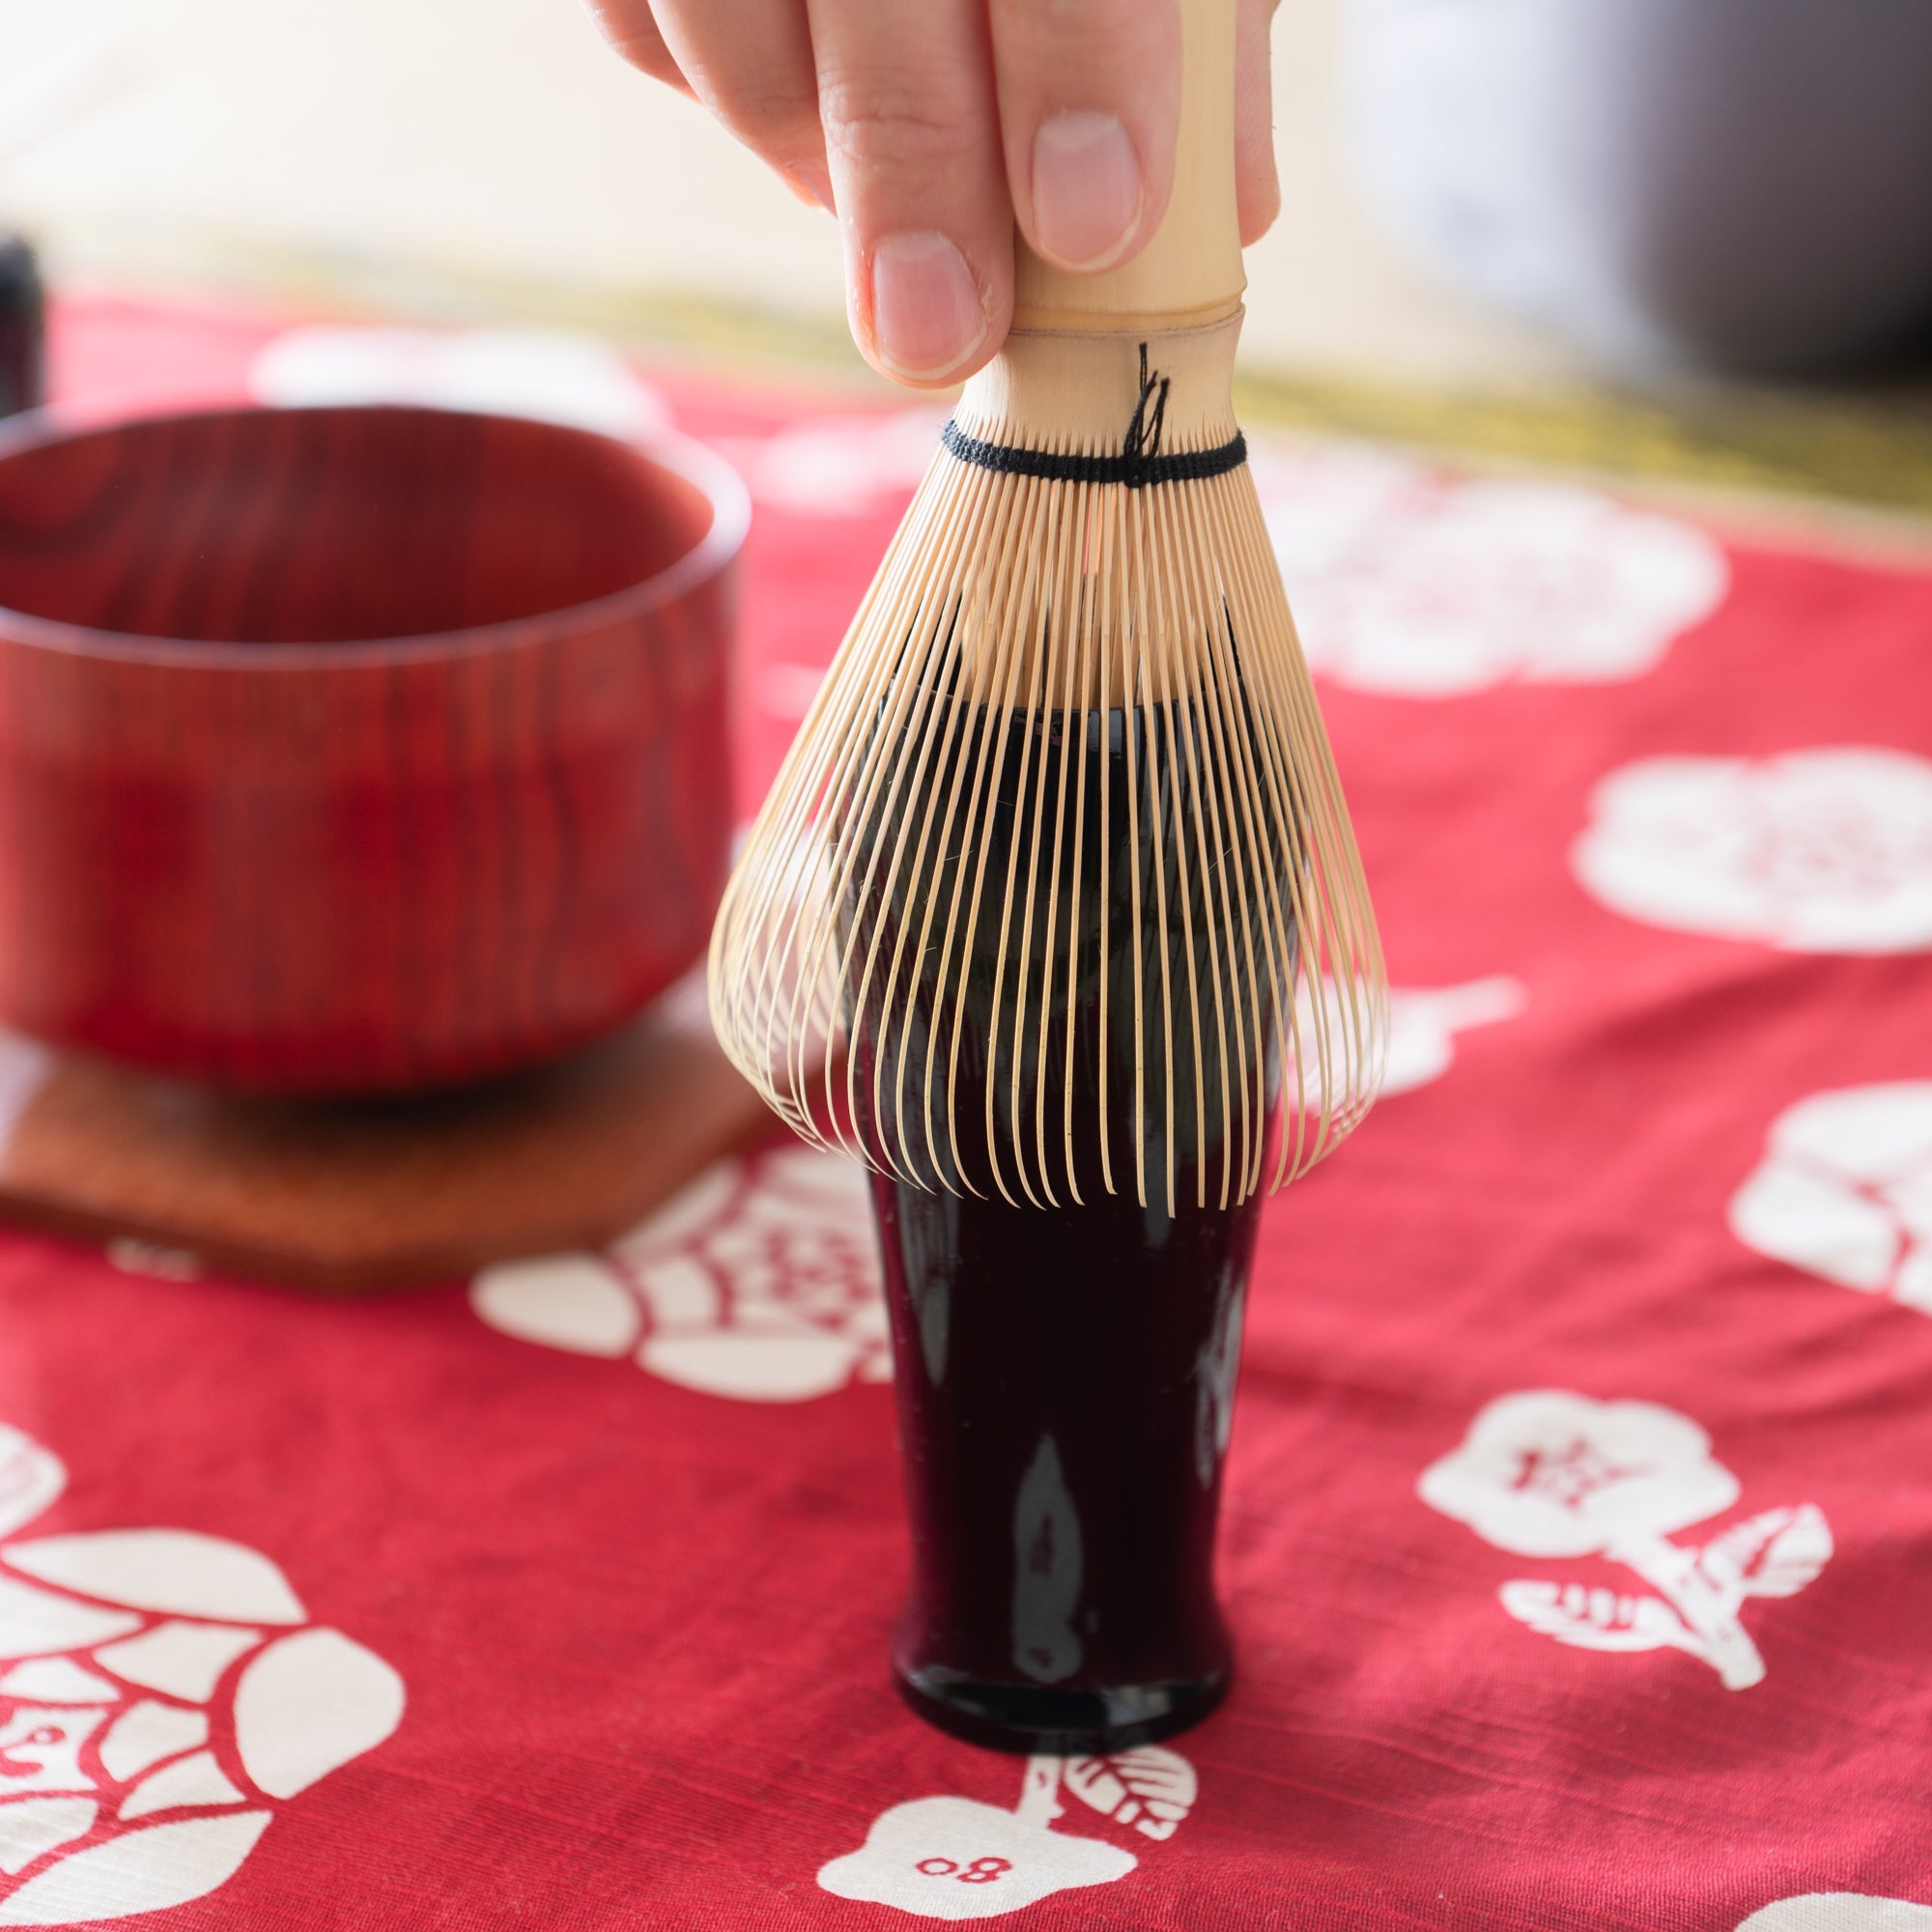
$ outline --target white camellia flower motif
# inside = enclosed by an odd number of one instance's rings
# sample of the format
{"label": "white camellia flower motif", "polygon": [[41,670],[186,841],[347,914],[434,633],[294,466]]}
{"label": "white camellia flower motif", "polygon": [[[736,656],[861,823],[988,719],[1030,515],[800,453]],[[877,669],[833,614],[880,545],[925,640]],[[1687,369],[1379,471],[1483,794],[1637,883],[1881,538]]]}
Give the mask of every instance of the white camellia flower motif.
{"label": "white camellia flower motif", "polygon": [[891,1378],[889,1339],[866,1176],[855,1163],[820,1151],[790,1147],[719,1163],[609,1249],[494,1265],[477,1274],[469,1291],[473,1310],[490,1325],[520,1339],[581,1353],[634,1358],[649,1372],[696,1391],[747,1401],[784,1402],[822,1396],[857,1380],[883,1381]]}
{"label": "white camellia flower motif", "polygon": [[1747,1247],[1845,1287],[1889,1297],[1932,1315],[1932,1081],[1901,1081],[1830,1091],[1809,1096],[1784,1111],[1772,1125],[1767,1154],[1729,1203],[1729,1227]]}
{"label": "white camellia flower motif", "polygon": [[[236,1872],[285,1801],[390,1736],[403,1716],[404,1686],[389,1664],[338,1632],[314,1625],[278,1568],[252,1548],[195,1531],[151,1528],[73,1533],[0,1542],[0,1927],[94,1923],[184,1903],[211,1892]],[[59,1459],[19,1432],[0,1424],[0,1537],[9,1537],[47,1506],[66,1485]]]}
{"label": "white camellia flower motif", "polygon": [[1800,749],[1762,758],[1661,756],[1631,763],[1600,782],[1591,797],[1591,824],[1572,848],[1572,867],[1580,885],[1611,910],[1647,924],[1764,944],[1790,952],[1874,954],[1932,949],[1932,761],[1901,751],[1869,746]]}
{"label": "white camellia flower motif", "polygon": [[1932,1908],[1893,1898],[1845,1892],[1804,1894],[1780,1900],[1760,1909],[1740,1923],[1735,1932],[1932,1932]]}
{"label": "white camellia flower motif", "polygon": [[1501,1585],[1501,1605],[1517,1620],[1568,1645],[1608,1651],[1674,1647],[1705,1660],[1730,1690],[1747,1689],[1764,1677],[1764,1662],[1738,1618],[1746,1598],[1791,1596],[1813,1580],[1833,1552],[1825,1517],[1811,1504],[1767,1511],[1720,1532],[1699,1549],[1670,1542],[1671,1534],[1729,1508],[1741,1493],[1736,1476],[1711,1457],[1709,1435],[1690,1418],[1658,1405],[1635,1401],[1603,1402],[1561,1390],[1538,1390],[1499,1397],[1477,1416],[1463,1445],[1429,1467],[1417,1483],[1420,1498],[1500,1548],[1517,1554],[1554,1557],[1601,1556],[1629,1567],[1657,1594],[1636,1597],[1573,1583],[1514,1580]]}
{"label": "white camellia flower motif", "polygon": [[1633,679],[1656,667],[1676,638],[1718,609],[1729,587],[1723,550],[1706,533],[1675,518],[1627,507],[1593,490],[1544,480],[1447,477],[1402,456],[1358,446],[1261,444],[1252,452],[1253,472],[1308,661],[1321,675],[1360,690],[1439,699],[1515,683],[1582,683]]}
{"label": "white camellia flower motif", "polygon": [[1037,1754],[1026,1764],[1020,1804],[1012,1811],[960,1797],[932,1797],[894,1805],[875,1821],[862,1849],[827,1862],[817,1873],[819,1886],[838,1896],[890,1906],[915,1916],[951,1920],[993,1917],[1018,1910],[1061,1890],[1117,1881],[1136,1867],[1137,1857],[1118,1845],[1051,1829],[1065,1809],[1059,1799],[1063,1789],[1112,1821],[1158,1842],[1172,1836],[1196,1802],[1197,1782],[1191,1764],[1171,1749],[1150,1746],[1099,1756],[1063,1758]]}

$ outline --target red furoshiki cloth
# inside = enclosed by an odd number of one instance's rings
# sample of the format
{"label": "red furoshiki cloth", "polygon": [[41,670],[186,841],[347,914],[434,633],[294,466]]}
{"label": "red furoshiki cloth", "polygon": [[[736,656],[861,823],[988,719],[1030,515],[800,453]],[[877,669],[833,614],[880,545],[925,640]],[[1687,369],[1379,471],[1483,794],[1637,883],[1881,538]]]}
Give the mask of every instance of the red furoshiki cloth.
{"label": "red furoshiki cloth", "polygon": [[[50,1240],[0,1237],[0,1923],[249,1928],[854,1928],[995,1916],[1024,1929],[1511,1927],[1545,1932],[1929,1932],[1932,1916],[1932,573],[1722,545],[1698,527],[1563,485],[1446,477],[1388,452],[1259,440],[1256,465],[1351,799],[1399,991],[1391,1093],[1343,1155],[1267,1208],[1250,1300],[1220,1560],[1240,1671],[1225,1710],[1169,1746],[1104,1761],[1021,1761],[949,1742],[900,1709],[885,1662],[905,1563],[883,1326],[862,1191],[846,1169],[789,1148],[721,1168],[610,1255],[561,1257],[372,1306],[327,1306],[237,1281],[155,1279]],[[755,800],[900,513],[938,420],[666,379],[633,400],[728,449],[758,501],[745,567],[743,798]],[[242,388],[267,325],[94,302],[61,318],[67,389]]]}

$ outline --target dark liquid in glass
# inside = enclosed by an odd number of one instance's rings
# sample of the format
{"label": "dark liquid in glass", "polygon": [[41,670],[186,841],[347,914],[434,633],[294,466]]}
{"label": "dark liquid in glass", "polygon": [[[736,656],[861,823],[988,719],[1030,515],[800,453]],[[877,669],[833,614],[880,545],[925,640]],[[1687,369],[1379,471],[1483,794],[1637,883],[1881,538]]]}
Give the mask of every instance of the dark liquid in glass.
{"label": "dark liquid in glass", "polygon": [[[992,807],[918,871],[862,902],[889,941],[953,887],[954,867],[988,852],[979,934],[949,949],[926,929],[920,1023],[898,1035],[875,1013],[853,1030],[866,1081],[924,1069],[959,1051],[949,1137],[943,1089],[938,1131],[913,1147],[913,1177],[873,1179],[891,1318],[914,1556],[913,1583],[894,1646],[895,1674],[913,1708],[943,1727],[982,1744],[1026,1750],[1108,1749],[1171,1734],[1211,1711],[1229,1686],[1232,1648],[1211,1582],[1213,1547],[1259,1192],[1239,1203],[1240,1141],[1225,1089],[1196,1095],[1192,1007],[1179,992],[1190,958],[1209,1014],[1214,985],[1245,1010],[1245,1078],[1272,1098],[1276,1078],[1265,963],[1254,918],[1234,917],[1208,867],[1177,868],[1173,840],[1190,821],[1183,754],[1207,751],[1191,707],[1161,713],[1013,714]],[[1023,948],[997,923],[1011,873],[1044,901],[1053,854],[1033,827],[1069,754],[1083,763],[1091,801],[1107,761],[1112,811],[1089,808],[1078,867],[1065,839],[1058,860],[1064,919]],[[1137,1011],[1144,1061],[1163,1023],[1179,1029],[1139,1116],[1133,1104]],[[1147,913],[1162,867],[1170,915],[1164,963],[1156,923],[1133,917],[1133,867]],[[948,782],[959,760],[998,741],[984,715],[931,781]],[[1017,1084],[1028,1103],[986,1128],[987,1064],[999,1095]],[[1044,1065],[1049,1132],[1043,1139],[1033,1098]],[[1103,841],[1110,860],[1105,921],[1096,886]],[[1146,1205],[1138,1198],[1136,1153],[1144,1159]],[[1134,786],[1138,825],[1122,807]]]}

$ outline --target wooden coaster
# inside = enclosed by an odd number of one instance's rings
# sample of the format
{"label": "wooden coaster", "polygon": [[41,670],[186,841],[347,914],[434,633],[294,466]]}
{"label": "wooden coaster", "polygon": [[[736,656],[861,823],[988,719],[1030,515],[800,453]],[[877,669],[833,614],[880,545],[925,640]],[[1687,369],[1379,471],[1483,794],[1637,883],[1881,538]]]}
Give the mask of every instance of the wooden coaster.
{"label": "wooden coaster", "polygon": [[0,1033],[0,1216],[93,1241],[144,1243],[157,1273],[210,1266],[343,1295],[466,1274],[492,1261],[605,1244],[720,1156],[767,1131],[771,1116],[720,1052],[704,1015],[701,985],[686,982],[623,1031],[554,1066],[484,1087],[399,1100],[299,1102],[241,1097]]}

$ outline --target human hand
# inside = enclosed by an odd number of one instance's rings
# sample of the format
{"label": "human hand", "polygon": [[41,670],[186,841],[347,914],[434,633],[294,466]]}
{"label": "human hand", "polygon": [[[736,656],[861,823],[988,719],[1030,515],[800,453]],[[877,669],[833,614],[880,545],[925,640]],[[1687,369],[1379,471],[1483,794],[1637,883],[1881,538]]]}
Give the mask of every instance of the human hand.
{"label": "human hand", "polygon": [[[969,376],[995,355],[1011,322],[1014,225],[1035,253],[1064,270],[1098,272],[1133,258],[1157,230],[1171,191],[1179,94],[1179,29],[1176,0],[586,0],[604,35],[630,63],[698,100],[805,197],[836,212],[845,246],[848,314],[855,342],[879,371],[913,386],[944,386]],[[1268,29],[1276,0],[1237,0],[1236,133],[1239,227],[1244,245],[1265,232],[1280,206],[1271,133]]]}

